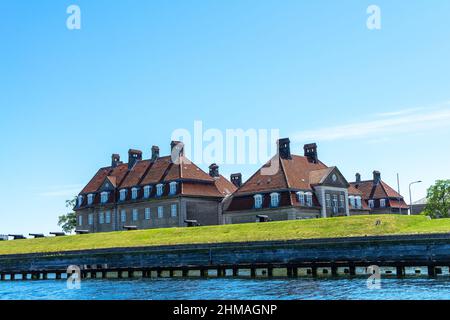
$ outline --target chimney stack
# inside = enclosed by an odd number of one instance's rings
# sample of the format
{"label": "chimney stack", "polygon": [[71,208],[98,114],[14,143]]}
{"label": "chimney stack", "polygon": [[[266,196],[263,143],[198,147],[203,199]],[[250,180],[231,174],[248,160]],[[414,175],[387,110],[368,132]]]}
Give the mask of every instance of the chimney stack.
{"label": "chimney stack", "polygon": [[120,160],[120,155],[118,154],[112,154],[112,162],[111,164],[112,168],[116,168],[118,165],[122,163]]}
{"label": "chimney stack", "polygon": [[242,185],[242,174],[240,173],[234,173],[236,174],[231,174],[230,179],[233,184],[238,188]]}
{"label": "chimney stack", "polygon": [[376,185],[381,181],[381,173],[378,171],[373,171],[373,184]]}
{"label": "chimney stack", "polygon": [[151,151],[151,160],[154,161],[158,158],[159,158],[160,150],[158,146],[152,146]]}
{"label": "chimney stack", "polygon": [[279,156],[283,159],[292,159],[290,149],[290,139],[288,138],[283,138],[278,140],[278,148]]}
{"label": "chimney stack", "polygon": [[128,160],[128,169],[131,169],[135,164],[137,162],[142,160],[142,151],[133,149],[130,149],[128,152],[129,159]]}
{"label": "chimney stack", "polygon": [[220,176],[219,171],[219,166],[215,163],[214,163],[209,166],[209,175],[212,177],[218,177]]}
{"label": "chimney stack", "polygon": [[180,162],[180,156],[181,158],[184,154],[184,143],[179,141],[172,141],[171,144],[171,158],[173,163],[179,164]]}
{"label": "chimney stack", "polygon": [[361,174],[357,173],[356,173],[355,177],[356,175],[356,182],[359,183],[361,182]]}
{"label": "chimney stack", "polygon": [[317,144],[315,143],[311,143],[309,144],[305,144],[304,147],[304,156],[307,157],[308,161],[311,163],[318,163],[318,157],[317,148]]}

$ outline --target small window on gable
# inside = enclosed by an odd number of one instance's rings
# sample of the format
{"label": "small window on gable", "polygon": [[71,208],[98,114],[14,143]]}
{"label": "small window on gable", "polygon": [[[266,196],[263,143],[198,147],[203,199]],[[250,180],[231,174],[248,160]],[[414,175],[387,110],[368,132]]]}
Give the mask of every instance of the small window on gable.
{"label": "small window on gable", "polygon": [[104,204],[108,202],[109,194],[108,192],[102,192],[101,195],[101,203]]}
{"label": "small window on gable", "polygon": [[175,195],[177,191],[177,182],[172,182],[169,184],[170,188],[170,195]]}
{"label": "small window on gable", "polygon": [[362,200],[360,196],[356,196],[355,199],[356,208],[361,209],[362,207]]}
{"label": "small window on gable", "polygon": [[164,185],[163,184],[159,184],[156,186],[157,190],[156,195],[159,197],[163,195],[163,189]]}
{"label": "small window on gable", "polygon": [[262,208],[262,195],[260,194],[256,194],[254,197],[255,204],[255,208],[258,209]]}
{"label": "small window on gable", "polygon": [[119,198],[120,201],[125,201],[126,197],[127,190],[125,189],[121,189],[119,193],[120,193]]}
{"label": "small window on gable", "polygon": [[88,201],[88,205],[92,205],[93,204],[94,194],[88,194],[88,198],[87,196]]}
{"label": "small window on gable", "polygon": [[352,208],[356,207],[355,202],[355,197],[353,196],[349,196],[349,202],[350,206],[354,207]]}
{"label": "small window on gable", "polygon": [[297,197],[299,202],[301,206],[305,206],[305,196],[304,192],[297,192]]}
{"label": "small window on gable", "polygon": [[151,186],[145,186],[144,189],[144,198],[148,199],[150,196]]}
{"label": "small window on gable", "polygon": [[313,196],[311,192],[308,192],[304,195],[306,195],[306,203],[308,207],[312,207],[313,205],[313,200],[312,196]]}
{"label": "small window on gable", "polygon": [[278,193],[273,193],[270,195],[271,199],[271,207],[278,207],[280,203],[280,194]]}
{"label": "small window on gable", "polygon": [[132,187],[132,199],[135,200],[137,199],[138,195],[138,188],[134,187],[133,189]]}
{"label": "small window on gable", "polygon": [[381,208],[385,208],[386,206],[386,200],[384,199],[380,199],[380,206]]}
{"label": "small window on gable", "polygon": [[368,204],[370,208],[374,208],[374,200],[370,200],[369,199]]}

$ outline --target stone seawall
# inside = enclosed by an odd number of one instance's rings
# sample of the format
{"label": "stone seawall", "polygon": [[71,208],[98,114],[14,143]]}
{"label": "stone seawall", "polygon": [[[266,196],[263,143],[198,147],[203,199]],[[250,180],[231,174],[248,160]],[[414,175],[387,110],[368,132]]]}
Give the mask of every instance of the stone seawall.
{"label": "stone seawall", "polygon": [[344,274],[355,275],[364,273],[362,269],[374,264],[380,267],[384,273],[401,276],[409,274],[444,275],[449,274],[450,258],[450,234],[429,234],[425,235],[381,236],[280,241],[187,245],[104,249],[35,254],[7,255],[0,256],[0,275],[2,280],[18,278],[47,278],[45,274],[54,274],[57,279],[65,275],[68,266],[74,265],[80,267],[82,277],[106,277],[113,274],[118,276],[137,274],[144,277],[175,276],[207,276],[211,274],[217,276],[238,275],[258,276],[258,274],[269,276],[281,275],[290,276],[326,274],[333,275]]}

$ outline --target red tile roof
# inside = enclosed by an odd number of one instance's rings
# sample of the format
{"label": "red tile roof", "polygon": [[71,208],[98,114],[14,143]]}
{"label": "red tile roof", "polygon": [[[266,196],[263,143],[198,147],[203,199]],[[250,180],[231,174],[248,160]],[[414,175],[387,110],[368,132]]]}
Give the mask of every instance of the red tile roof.
{"label": "red tile roof", "polygon": [[381,181],[377,184],[374,184],[374,180],[367,180],[369,181],[353,182],[351,184],[352,188],[359,190],[363,195],[363,199],[367,201],[370,200],[385,199],[389,199],[389,206],[395,208],[403,208],[407,209],[408,207],[403,198],[400,194],[387,184],[383,181]]}

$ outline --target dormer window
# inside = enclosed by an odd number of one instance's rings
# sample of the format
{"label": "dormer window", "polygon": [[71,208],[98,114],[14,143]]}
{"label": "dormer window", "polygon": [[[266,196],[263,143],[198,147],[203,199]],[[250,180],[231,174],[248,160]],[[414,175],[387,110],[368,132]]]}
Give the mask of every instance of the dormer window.
{"label": "dormer window", "polygon": [[80,207],[82,205],[83,201],[83,197],[84,196],[80,195],[78,197],[78,207]]}
{"label": "dormer window", "polygon": [[271,195],[270,193],[271,201],[271,207],[278,207],[280,202],[280,194],[278,193],[272,193]]}
{"label": "dormer window", "polygon": [[369,200],[368,203],[369,207],[373,209],[374,207],[374,200]]}
{"label": "dormer window", "polygon": [[305,206],[305,197],[304,192],[297,192],[297,198],[301,206]]}
{"label": "dormer window", "polygon": [[362,207],[362,200],[360,196],[356,196],[355,198],[356,208],[361,209]]}
{"label": "dormer window", "polygon": [[172,182],[168,185],[170,185],[170,195],[175,195],[177,191],[177,182]]}
{"label": "dormer window", "polygon": [[307,192],[306,194],[305,192],[306,198],[306,204],[308,207],[312,207],[313,205],[313,200],[312,196],[313,196],[311,192]]}
{"label": "dormer window", "polygon": [[144,198],[148,199],[150,196],[151,186],[145,186],[144,189]]}
{"label": "dormer window", "polygon": [[355,197],[353,196],[349,196],[349,201],[350,207],[351,205],[354,209],[356,207],[355,202]]}
{"label": "dormer window", "polygon": [[385,208],[386,206],[386,200],[384,199],[380,199],[380,206],[381,208]]}
{"label": "dormer window", "polygon": [[101,203],[104,204],[108,202],[109,194],[108,192],[102,192],[101,195]]}
{"label": "dormer window", "polygon": [[163,184],[159,184],[155,187],[157,188],[156,193],[157,196],[159,197],[163,195],[163,189],[164,185]]}
{"label": "dormer window", "polygon": [[257,209],[261,209],[262,207],[262,195],[260,194],[256,194],[254,197],[255,204],[255,208]]}
{"label": "dormer window", "polygon": [[88,194],[87,198],[88,202],[88,205],[92,205],[93,203],[94,198],[94,194]]}
{"label": "dormer window", "polygon": [[122,189],[121,191],[120,189],[119,195],[120,193],[119,198],[120,201],[125,201],[126,197],[127,190],[126,189]]}
{"label": "dormer window", "polygon": [[132,199],[135,200],[137,199],[138,195],[138,188],[134,187],[133,189],[132,187]]}

